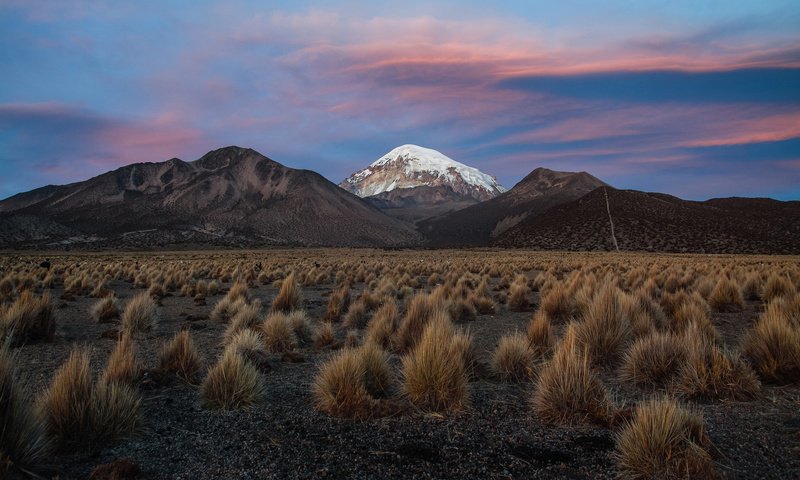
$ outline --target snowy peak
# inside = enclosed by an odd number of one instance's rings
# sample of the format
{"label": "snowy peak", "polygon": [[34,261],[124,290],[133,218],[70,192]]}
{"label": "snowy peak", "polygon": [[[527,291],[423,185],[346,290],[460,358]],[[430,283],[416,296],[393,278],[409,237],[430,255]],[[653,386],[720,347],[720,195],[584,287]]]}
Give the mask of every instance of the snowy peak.
{"label": "snowy peak", "polygon": [[480,201],[495,197],[506,190],[494,177],[484,173],[475,168],[460,163],[435,150],[414,145],[406,144],[392,150],[362,170],[353,174],[341,183],[341,187],[361,197],[368,197],[398,189],[414,188],[421,186],[439,187],[444,186],[451,188],[456,193],[468,196]]}

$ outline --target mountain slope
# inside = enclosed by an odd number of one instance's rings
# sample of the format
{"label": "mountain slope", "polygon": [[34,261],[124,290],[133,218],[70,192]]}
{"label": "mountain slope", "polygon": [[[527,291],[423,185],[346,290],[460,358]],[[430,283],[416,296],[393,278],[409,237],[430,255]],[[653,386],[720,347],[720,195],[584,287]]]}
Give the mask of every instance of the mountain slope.
{"label": "mountain slope", "polygon": [[[615,234],[620,250],[627,251],[636,250],[674,252],[717,253],[771,253],[800,254],[800,202],[783,202],[767,199],[733,198],[708,200],[704,202],[687,201],[669,195],[608,188],[598,188],[580,199],[554,207],[540,215],[529,217],[495,239],[492,245],[504,247],[520,247],[538,249],[579,250],[613,250],[608,211],[613,219]],[[605,202],[608,194],[608,208]]]}
{"label": "mountain slope", "polygon": [[432,246],[483,245],[488,244],[491,238],[501,233],[529,216],[536,215],[554,206],[577,199],[597,188],[607,184],[587,173],[558,172],[538,167],[518,183],[510,190],[494,198],[445,215],[420,222],[418,226],[420,231],[427,236]]}
{"label": "mountain slope", "polygon": [[392,150],[365,168],[355,173],[340,183],[341,187],[361,197],[368,197],[395,190],[426,186],[433,187],[446,186],[458,195],[470,197],[480,202],[496,196],[506,190],[493,177],[449,158],[438,151],[413,145],[403,145]]}
{"label": "mountain slope", "polygon": [[[14,216],[39,217],[81,234],[100,238],[91,241],[98,246],[120,244],[133,247],[187,243],[234,245],[389,246],[416,244],[419,236],[404,224],[385,215],[359,198],[344,191],[314,172],[288,168],[250,149],[227,147],[210,152],[194,162],[172,159],[165,162],[132,164],[82,182],[58,187],[47,187],[15,196],[0,202],[0,212],[6,212],[4,225],[12,225],[8,211]],[[53,235],[46,238],[51,242],[63,240],[63,236]],[[13,237],[7,233],[0,238]],[[49,226],[51,232],[59,229]]]}

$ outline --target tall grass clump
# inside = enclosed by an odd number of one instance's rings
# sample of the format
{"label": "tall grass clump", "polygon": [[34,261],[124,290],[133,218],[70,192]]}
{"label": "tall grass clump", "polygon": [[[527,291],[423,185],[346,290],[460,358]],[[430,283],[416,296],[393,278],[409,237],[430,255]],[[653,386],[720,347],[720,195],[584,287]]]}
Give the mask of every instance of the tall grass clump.
{"label": "tall grass clump", "polygon": [[648,335],[640,338],[635,341],[626,354],[620,368],[620,375],[623,380],[638,387],[653,388],[666,387],[678,372],[686,360],[687,350],[682,338],[670,332],[652,332]]}
{"label": "tall grass clump", "polygon": [[203,365],[203,360],[194,343],[188,330],[182,330],[166,343],[162,347],[159,353],[159,369],[164,372],[171,372],[191,383],[196,381]]}
{"label": "tall grass clump", "polygon": [[652,479],[715,478],[712,458],[708,452],[711,445],[704,429],[702,416],[698,413],[679,405],[675,400],[668,397],[657,397],[638,404],[631,420],[625,424],[615,436],[615,455],[621,478],[629,479]]}
{"label": "tall grass clump", "polygon": [[97,301],[93,306],[91,310],[91,315],[93,320],[98,323],[107,323],[114,319],[119,318],[120,314],[117,298],[113,296],[106,296]]}
{"label": "tall grass clump", "polygon": [[291,272],[282,282],[281,287],[277,295],[272,304],[272,311],[277,312],[287,312],[301,308],[300,289],[295,276],[294,272]]}
{"label": "tall grass clump", "polygon": [[48,434],[60,450],[69,451],[106,443],[114,439],[130,436],[134,433],[138,424],[141,399],[137,391],[130,384],[113,379],[111,375],[104,375],[96,385],[93,384],[89,361],[89,352],[85,349],[72,350],[70,357],[56,372],[49,387],[39,400],[37,406],[44,420]]}
{"label": "tall grass clump", "polygon": [[248,361],[234,349],[226,349],[218,361],[208,372],[200,388],[200,401],[203,408],[217,410],[233,410],[245,408],[258,403],[263,399],[264,391],[264,384],[260,374],[256,367]]}
{"label": "tall grass clump", "polygon": [[454,327],[445,311],[435,312],[425,326],[420,339],[411,351],[402,359],[402,374],[405,394],[412,404],[425,411],[446,412],[463,410],[469,404],[468,379],[460,346],[454,340]]}
{"label": "tall grass clump", "polygon": [[157,325],[157,307],[155,302],[147,292],[143,292],[132,298],[127,304],[122,314],[121,319],[122,330],[127,333],[132,334],[151,331]]}
{"label": "tall grass clump", "polygon": [[493,353],[491,365],[495,375],[504,380],[516,382],[521,382],[531,378],[534,371],[534,355],[529,347],[529,343],[526,336],[518,333],[504,336],[500,340],[498,346]]}
{"label": "tall grass clump", "polygon": [[793,325],[788,315],[781,309],[768,307],[755,324],[745,335],[742,344],[742,351],[752,364],[757,372],[766,382],[778,384],[786,384],[800,382],[800,327]]}
{"label": "tall grass clump", "polygon": [[35,473],[43,463],[49,459],[51,452],[51,444],[46,434],[45,425],[33,406],[32,397],[26,385],[21,382],[15,365],[16,359],[9,349],[9,344],[0,345],[0,478],[15,473]]}
{"label": "tall grass clump", "polygon": [[32,342],[48,342],[53,340],[55,334],[56,324],[53,304],[48,293],[40,297],[35,296],[30,290],[25,290],[8,308],[0,309],[0,342],[9,339],[14,346]]}
{"label": "tall grass clump", "polygon": [[632,338],[629,314],[631,306],[625,305],[633,300],[614,286],[606,286],[594,297],[583,317],[582,321],[576,325],[576,333],[577,339],[592,363],[603,365],[613,363],[619,358],[627,344]]}
{"label": "tall grass clump", "polygon": [[613,413],[613,407],[608,390],[590,369],[590,360],[578,344],[575,325],[570,323],[563,338],[556,348],[553,358],[543,366],[539,373],[534,393],[531,401],[534,412],[539,418],[547,422],[571,424],[589,422],[604,424],[609,421]]}
{"label": "tall grass clump", "polygon": [[726,276],[722,276],[716,284],[708,299],[709,306],[716,311],[725,312],[734,312],[742,309],[744,301],[741,291],[737,283]]}

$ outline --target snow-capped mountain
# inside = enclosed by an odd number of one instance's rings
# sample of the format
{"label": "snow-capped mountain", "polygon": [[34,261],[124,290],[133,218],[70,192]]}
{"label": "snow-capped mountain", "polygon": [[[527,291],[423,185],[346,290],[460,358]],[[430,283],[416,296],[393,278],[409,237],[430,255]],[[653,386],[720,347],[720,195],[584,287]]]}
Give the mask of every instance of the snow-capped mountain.
{"label": "snow-capped mountain", "polygon": [[341,187],[361,197],[369,197],[399,189],[408,189],[422,186],[433,187],[448,187],[458,195],[472,198],[478,201],[490,199],[502,193],[506,190],[495,178],[476,169],[458,162],[435,150],[408,144],[394,149],[362,170],[355,173],[340,183]]}

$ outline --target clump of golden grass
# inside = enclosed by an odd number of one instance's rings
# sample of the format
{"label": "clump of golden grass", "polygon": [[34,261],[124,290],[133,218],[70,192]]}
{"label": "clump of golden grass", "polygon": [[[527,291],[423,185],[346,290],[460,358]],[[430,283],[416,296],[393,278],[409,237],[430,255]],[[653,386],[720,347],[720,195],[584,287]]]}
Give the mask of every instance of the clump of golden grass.
{"label": "clump of golden grass", "polygon": [[727,312],[738,311],[742,309],[743,305],[743,298],[737,283],[724,275],[716,284],[708,299],[709,306],[716,311]]}
{"label": "clump of golden grass", "polygon": [[100,323],[106,323],[119,317],[120,315],[117,298],[113,296],[107,296],[97,301],[93,306],[91,310],[91,315],[95,322]]}
{"label": "clump of golden grass", "polygon": [[762,288],[761,285],[761,276],[757,273],[753,272],[746,276],[742,285],[741,292],[744,299],[752,301],[761,299],[760,298]]}
{"label": "clump of golden grass", "polygon": [[528,338],[520,333],[510,335],[506,335],[501,338],[498,345],[493,354],[491,363],[494,373],[500,378],[508,381],[521,382],[530,379],[534,371],[534,355],[529,346]]}
{"label": "clump of golden grass", "polygon": [[615,437],[616,448],[615,455],[622,478],[644,479],[715,478],[713,462],[708,452],[710,441],[705,432],[701,415],[680,405],[674,400],[667,397],[657,397],[637,405],[632,420],[624,425]]}
{"label": "clump of golden grass", "polygon": [[608,390],[591,370],[589,358],[578,346],[575,324],[569,324],[563,338],[556,348],[553,358],[543,366],[539,373],[536,388],[532,398],[532,407],[537,416],[546,422],[559,423],[573,423],[592,422],[605,423],[609,421],[613,412],[613,407]]}
{"label": "clump of golden grass", "polygon": [[21,383],[16,370],[15,359],[9,350],[9,344],[0,345],[0,408],[0,457],[0,476],[10,475],[13,471],[22,472],[35,472],[43,462],[48,459],[51,451],[51,445],[45,433],[45,426],[32,404],[32,398],[26,386]]}
{"label": "clump of golden grass", "polygon": [[266,346],[269,351],[276,353],[289,351],[295,349],[298,345],[298,340],[291,321],[285,313],[275,312],[268,315],[260,327],[260,329],[264,337],[264,341]]}
{"label": "clump of golden grass", "polygon": [[334,416],[359,419],[369,417],[375,405],[375,400],[368,391],[365,383],[366,367],[359,349],[345,349],[332,357],[322,365],[313,383],[313,394],[317,409]]}
{"label": "clump of golden grass", "polygon": [[460,324],[471,322],[475,320],[477,313],[474,306],[468,301],[462,298],[455,298],[447,301],[448,312],[452,320],[453,321]]}
{"label": "clump of golden grass", "polygon": [[246,302],[250,302],[249,287],[245,281],[240,278],[233,284],[228,292],[224,298],[227,298],[231,301],[235,301],[241,299]]}
{"label": "clump of golden grass", "polygon": [[89,365],[89,352],[85,350],[73,350],[66,363],[57,370],[48,389],[39,400],[37,405],[45,422],[48,433],[60,449],[67,450],[86,446],[133,434],[138,422],[141,399],[135,389],[128,384],[103,377],[96,387],[92,384],[92,377]]}
{"label": "clump of golden grass", "polygon": [[422,410],[442,412],[463,410],[469,402],[468,380],[465,370],[462,353],[454,339],[453,326],[445,311],[439,310],[433,314],[425,327],[420,339],[411,352],[403,358],[402,365],[404,388],[405,394],[412,403]]}
{"label": "clump of golden grass", "polygon": [[468,296],[467,301],[473,306],[477,313],[482,314],[491,314],[495,312],[495,302],[490,296],[486,295],[479,295],[472,293]]}
{"label": "clump of golden grass", "polygon": [[389,363],[389,357],[385,350],[375,343],[366,343],[358,349],[361,361],[364,366],[364,383],[365,387],[371,396],[377,398],[382,398],[388,396],[394,386],[395,378]]}
{"label": "clump of golden grass", "polygon": [[385,349],[389,348],[391,344],[391,340],[397,328],[398,318],[399,314],[396,303],[390,300],[385,303],[377,310],[368,323],[365,338],[365,343],[373,343]]}
{"label": "clump of golden grass", "polygon": [[568,288],[562,283],[556,283],[547,289],[541,299],[541,310],[550,318],[556,321],[567,321],[573,313],[574,308]]}
{"label": "clump of golden grass", "polygon": [[683,335],[682,342],[687,350],[686,358],[678,372],[675,387],[677,393],[688,398],[713,398],[748,399],[755,397],[760,390],[760,382],[753,371],[739,356],[716,345],[700,332],[700,328],[693,323]]}
{"label": "clump of golden grass", "polygon": [[520,275],[514,281],[509,288],[508,306],[511,311],[526,311],[529,305],[528,295],[530,290],[527,285],[527,282],[524,276]]}
{"label": "clump of golden grass", "polygon": [[121,324],[123,331],[132,334],[150,331],[157,325],[157,310],[156,303],[145,291],[132,298],[127,304],[121,316]]}
{"label": "clump of golden grass", "polygon": [[708,311],[701,303],[691,302],[681,304],[674,312],[673,320],[670,326],[672,331],[678,333],[682,333],[691,325],[695,325],[706,338],[712,341],[716,340],[717,336],[716,330],[710,319]]}
{"label": "clump of golden grass", "polygon": [[349,286],[345,284],[332,292],[330,296],[325,317],[325,320],[329,322],[335,322],[340,320],[342,313],[346,311],[350,304],[350,293]]}
{"label": "clump of golden grass", "polygon": [[414,347],[421,337],[425,327],[433,313],[442,309],[443,307],[442,303],[428,294],[421,293],[414,296],[411,300],[405,314],[402,319],[393,341],[393,345],[396,350],[400,352],[405,352],[410,350]]}
{"label": "clump of golden grass", "polygon": [[652,332],[648,335],[637,339],[625,355],[620,371],[620,375],[623,380],[633,385],[650,388],[662,387],[666,386],[679,370],[686,359],[687,351],[681,338],[670,332]]}
{"label": "clump of golden grass", "polygon": [[768,277],[761,294],[761,299],[767,303],[771,302],[773,299],[781,297],[789,296],[795,293],[795,289],[793,285],[787,277],[776,273],[773,273]]}
{"label": "clump of golden grass", "polygon": [[17,345],[29,342],[52,341],[55,333],[56,324],[53,305],[48,293],[40,297],[36,297],[31,291],[26,290],[7,309],[0,309],[0,340],[10,338],[13,344]]}
{"label": "clump of golden grass", "polygon": [[295,310],[287,313],[287,318],[298,341],[298,345],[304,345],[310,343],[313,339],[314,332],[313,332],[309,318],[304,310]]}
{"label": "clump of golden grass", "polygon": [[141,399],[135,388],[126,383],[112,381],[108,383],[101,381],[95,388],[92,396],[91,411],[91,424],[92,436],[97,443],[104,443],[110,439],[129,437],[135,432],[139,419],[139,410],[141,403]]}
{"label": "clump of golden grass", "polygon": [[232,410],[245,408],[260,402],[264,394],[264,386],[263,381],[256,367],[233,349],[226,349],[220,359],[209,371],[200,388],[200,400],[203,407],[208,409],[225,410]]}
{"label": "clump of golden grass", "polygon": [[138,377],[140,372],[140,368],[136,361],[136,349],[135,344],[131,335],[127,333],[123,333],[117,342],[109,358],[106,368],[101,377],[101,383],[108,384],[112,382],[119,382],[131,385],[135,382]]}
{"label": "clump of golden grass", "polygon": [[619,357],[632,336],[629,316],[630,306],[625,304],[631,302],[630,297],[613,286],[605,286],[593,299],[581,322],[577,324],[576,331],[577,339],[582,346],[590,361],[596,364],[607,364],[615,362]]}
{"label": "clump of golden grass", "polygon": [[240,310],[248,305],[248,302],[241,292],[242,289],[232,288],[225,296],[216,303],[210,314],[210,320],[221,323],[228,323]]}
{"label": "clump of golden grass", "polygon": [[257,300],[250,304],[245,304],[240,306],[232,317],[223,335],[223,339],[224,343],[229,343],[234,336],[242,330],[256,327],[259,322],[259,318],[261,307],[261,303]]}
{"label": "clump of golden grass", "polygon": [[367,305],[364,301],[358,300],[351,304],[344,317],[344,323],[348,328],[355,329],[361,329],[365,327],[369,319],[369,309]]}
{"label": "clump of golden grass", "polygon": [[793,325],[788,315],[783,309],[768,307],[753,327],[745,334],[742,344],[742,350],[744,354],[751,362],[760,376],[767,382],[779,384],[786,384],[800,381],[800,327]]}
{"label": "clump of golden grass", "polygon": [[300,288],[297,283],[294,272],[291,272],[283,281],[278,294],[272,304],[272,311],[277,312],[287,312],[301,308]]}
{"label": "clump of golden grass", "polygon": [[161,371],[174,373],[180,377],[191,383],[196,381],[203,364],[202,358],[194,344],[190,332],[186,330],[183,330],[178,333],[162,347],[159,353],[159,367]]}
{"label": "clump of golden grass", "polygon": [[555,338],[551,324],[547,314],[541,310],[533,316],[527,331],[527,338],[529,347],[535,359],[540,359],[547,358],[552,352],[553,347],[555,343]]}
{"label": "clump of golden grass", "polygon": [[319,349],[333,344],[335,340],[335,334],[333,324],[329,322],[323,322],[314,329],[313,342],[314,347]]}
{"label": "clump of golden grass", "polygon": [[84,439],[86,433],[90,431],[90,419],[92,396],[93,389],[88,350],[73,350],[68,360],[56,372],[48,389],[40,399],[39,406],[45,421],[48,433],[58,446],[63,449],[71,445],[80,444]]}

